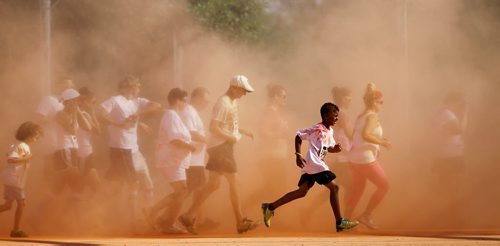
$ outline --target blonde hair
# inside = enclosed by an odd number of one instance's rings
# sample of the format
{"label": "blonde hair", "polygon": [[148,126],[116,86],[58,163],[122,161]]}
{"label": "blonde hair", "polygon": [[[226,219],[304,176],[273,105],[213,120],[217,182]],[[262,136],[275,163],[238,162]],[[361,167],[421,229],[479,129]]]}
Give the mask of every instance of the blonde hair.
{"label": "blonde hair", "polygon": [[383,98],[383,95],[381,91],[376,89],[375,85],[373,82],[369,82],[367,86],[363,98],[364,102],[367,107],[371,105],[377,100]]}

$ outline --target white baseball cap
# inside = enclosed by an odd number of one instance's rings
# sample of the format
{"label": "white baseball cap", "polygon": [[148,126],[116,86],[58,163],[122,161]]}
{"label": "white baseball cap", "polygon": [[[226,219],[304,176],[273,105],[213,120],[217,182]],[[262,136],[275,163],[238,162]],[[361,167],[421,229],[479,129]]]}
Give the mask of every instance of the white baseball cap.
{"label": "white baseball cap", "polygon": [[248,92],[253,92],[254,90],[254,89],[250,84],[248,78],[243,75],[236,75],[230,79],[230,86],[239,87],[244,89]]}
{"label": "white baseball cap", "polygon": [[80,94],[77,90],[70,88],[65,90],[61,93],[60,98],[62,102],[74,99],[79,97],[80,95]]}

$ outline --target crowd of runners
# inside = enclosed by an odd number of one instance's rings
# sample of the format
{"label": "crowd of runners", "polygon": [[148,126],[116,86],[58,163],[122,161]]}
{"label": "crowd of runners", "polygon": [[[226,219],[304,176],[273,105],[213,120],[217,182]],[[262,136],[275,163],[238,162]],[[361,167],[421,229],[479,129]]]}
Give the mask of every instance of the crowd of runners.
{"label": "crowd of runners", "polygon": [[[214,103],[209,122],[203,122],[199,114],[209,106],[210,92],[204,87],[195,88],[190,94],[181,88],[172,88],[167,95],[168,107],[162,108],[161,103],[140,97],[141,81],[132,75],[118,82],[117,94],[97,103],[95,93],[87,87],[76,89],[71,78],[62,78],[55,83],[52,95],[43,98],[37,110],[39,118],[22,123],[15,134],[16,141],[9,149],[2,176],[5,202],[0,208],[0,212],[9,210],[16,204],[11,238],[29,236],[19,227],[25,205],[25,184],[32,154],[29,147],[39,140],[40,151],[35,154],[43,156],[45,172],[49,193],[47,201],[68,189],[68,196],[74,201],[73,206],[77,206],[85,189],[97,192],[106,187],[108,194],[121,194],[124,200],[118,200],[111,210],[125,210],[133,218],[143,218],[151,228],[166,234],[198,233],[202,225],[214,226],[219,222],[211,220],[204,211],[203,205],[225,180],[228,186],[227,196],[232,208],[236,233],[242,233],[258,228],[259,221],[246,217],[237,182],[239,171],[234,154],[234,146],[243,138],[254,138],[254,134],[239,124],[238,100],[255,90],[246,76],[236,75],[230,79],[227,90]],[[262,173],[262,180],[298,179],[298,188],[271,202],[261,203],[264,225],[270,227],[272,218],[278,208],[296,199],[304,197],[316,182],[328,189],[335,226],[338,232],[356,227],[360,223],[371,229],[378,229],[371,216],[389,191],[389,180],[379,162],[380,148],[391,149],[391,143],[384,136],[378,114],[384,103],[383,93],[369,82],[363,96],[364,108],[352,125],[347,112],[352,98],[350,88],[336,87],[332,88],[332,102],[325,102],[318,110],[320,121],[305,129],[296,131],[294,155],[287,147],[290,136],[289,121],[283,110],[287,101],[287,89],[281,85],[269,85],[268,90],[268,101],[258,134],[274,148],[264,148],[258,166],[288,164],[281,167],[291,169],[294,157],[299,175],[291,177],[278,173]],[[445,108],[438,114],[436,126],[443,128],[441,138],[443,149],[437,156],[439,162],[451,165],[463,161],[463,131],[466,125],[463,95],[455,93],[445,97]],[[138,143],[138,129],[153,131],[142,119],[149,114],[163,113],[158,131],[154,158],[144,158]],[[105,132],[109,149],[109,163],[104,173],[99,173],[94,158],[93,137]],[[170,186],[172,192],[158,201],[154,200],[155,187],[150,172],[159,173]],[[355,209],[369,180],[376,187],[362,213],[354,214]],[[273,199],[266,196],[273,185],[264,185],[251,194],[261,199]],[[339,186],[347,191],[343,202],[339,201]],[[335,173],[330,170],[339,170],[336,175],[344,175],[337,185]],[[325,162],[325,155],[334,155],[329,164]],[[308,149],[302,150],[302,141],[308,141]],[[146,159],[154,159],[154,164],[148,165]]]}

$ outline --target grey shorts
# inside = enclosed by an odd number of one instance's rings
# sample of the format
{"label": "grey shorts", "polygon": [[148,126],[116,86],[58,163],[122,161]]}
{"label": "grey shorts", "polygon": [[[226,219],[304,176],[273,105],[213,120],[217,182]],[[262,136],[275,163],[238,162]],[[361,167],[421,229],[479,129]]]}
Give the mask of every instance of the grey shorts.
{"label": "grey shorts", "polygon": [[25,198],[25,194],[24,189],[17,187],[6,185],[4,185],[4,198],[6,201],[19,200],[24,200]]}
{"label": "grey shorts", "polygon": [[110,148],[110,166],[105,175],[106,178],[112,181],[117,181],[129,183],[135,181],[135,170],[133,164],[132,154],[132,150],[128,149]]}
{"label": "grey shorts", "polygon": [[187,186],[190,191],[193,191],[198,189],[205,185],[207,181],[205,173],[205,167],[203,166],[192,166],[187,169],[186,168],[187,182]]}
{"label": "grey shorts", "polygon": [[207,149],[207,152],[209,156],[208,161],[206,165],[206,169],[212,171],[218,172],[233,173],[237,173],[237,167],[236,162],[234,156],[234,149],[233,151],[234,144],[227,142],[221,144]]}

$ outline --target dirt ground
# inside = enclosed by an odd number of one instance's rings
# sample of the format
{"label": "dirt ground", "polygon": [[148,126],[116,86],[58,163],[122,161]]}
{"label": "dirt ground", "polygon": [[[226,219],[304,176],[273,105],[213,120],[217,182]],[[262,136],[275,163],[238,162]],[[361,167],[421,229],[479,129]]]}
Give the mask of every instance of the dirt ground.
{"label": "dirt ground", "polygon": [[276,235],[263,237],[248,235],[237,237],[233,235],[211,235],[210,237],[194,236],[175,236],[155,237],[113,238],[72,238],[50,237],[33,237],[22,239],[0,238],[0,245],[225,245],[248,245],[257,246],[278,245],[282,246],[287,245],[347,245],[353,246],[360,245],[500,245],[500,234],[493,234],[490,232],[479,234],[432,233],[413,233],[413,235],[400,235],[380,234],[376,235],[360,234],[332,234]]}

